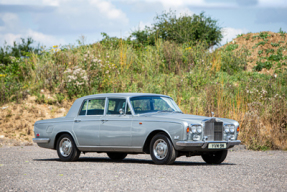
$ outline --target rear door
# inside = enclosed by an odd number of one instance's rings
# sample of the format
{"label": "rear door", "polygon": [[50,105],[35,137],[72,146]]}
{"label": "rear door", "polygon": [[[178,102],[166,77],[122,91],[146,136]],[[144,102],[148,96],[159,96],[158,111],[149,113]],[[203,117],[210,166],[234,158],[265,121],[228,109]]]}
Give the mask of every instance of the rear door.
{"label": "rear door", "polygon": [[[100,145],[103,146],[130,146],[131,144],[131,130],[132,116],[128,108],[127,102],[126,98],[108,98],[107,100],[106,115],[103,119],[102,123],[100,126]],[[120,109],[122,109],[124,113],[125,114],[120,114]],[[126,113],[124,112],[127,111]]]}
{"label": "rear door", "polygon": [[74,125],[73,129],[77,139],[79,146],[98,146],[100,145],[99,136],[100,124],[101,126],[102,119],[104,115],[105,103],[105,98],[97,98],[93,99],[89,99],[84,101],[82,105],[78,115],[75,119],[74,121]]}

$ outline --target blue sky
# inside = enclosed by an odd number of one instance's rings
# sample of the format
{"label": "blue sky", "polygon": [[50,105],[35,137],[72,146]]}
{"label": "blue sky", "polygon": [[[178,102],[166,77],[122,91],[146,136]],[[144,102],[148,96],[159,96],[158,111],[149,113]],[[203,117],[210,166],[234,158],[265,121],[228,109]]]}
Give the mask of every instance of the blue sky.
{"label": "blue sky", "polygon": [[198,14],[204,11],[206,15],[218,20],[218,24],[222,28],[224,36],[222,43],[223,44],[231,40],[238,34],[250,32],[271,31],[278,32],[280,27],[283,31],[287,31],[287,0],[111,0],[107,1],[103,0],[0,0],[0,46],[2,46],[5,40],[9,45],[14,41],[18,41],[22,37],[31,37],[38,42],[49,47],[53,45],[57,45],[76,44],[76,40],[83,36],[86,38],[86,43],[92,43],[102,39],[101,32],[106,32],[109,36],[126,37],[134,30],[138,28],[142,28],[146,25],[151,25],[156,14],[160,14],[166,10],[173,9],[180,17],[180,14]]}

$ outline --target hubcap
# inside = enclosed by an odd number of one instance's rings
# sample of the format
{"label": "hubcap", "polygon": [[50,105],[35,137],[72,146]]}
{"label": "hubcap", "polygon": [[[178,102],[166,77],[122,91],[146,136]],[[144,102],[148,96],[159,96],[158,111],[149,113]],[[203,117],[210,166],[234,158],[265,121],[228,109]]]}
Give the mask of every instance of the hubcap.
{"label": "hubcap", "polygon": [[71,141],[67,138],[63,138],[60,142],[59,146],[60,152],[62,156],[67,157],[69,156],[72,150],[72,145]]}
{"label": "hubcap", "polygon": [[166,142],[162,139],[158,139],[154,144],[153,149],[154,154],[157,159],[161,160],[165,158],[167,154],[168,150],[168,147]]}

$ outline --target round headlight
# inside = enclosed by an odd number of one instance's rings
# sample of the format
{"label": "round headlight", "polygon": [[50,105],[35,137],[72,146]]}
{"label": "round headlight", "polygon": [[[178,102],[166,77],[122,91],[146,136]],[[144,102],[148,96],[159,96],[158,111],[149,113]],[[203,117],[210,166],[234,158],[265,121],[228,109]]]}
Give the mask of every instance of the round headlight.
{"label": "round headlight", "polygon": [[202,132],[202,127],[201,126],[197,126],[197,132],[200,133]]}
{"label": "round headlight", "polygon": [[192,133],[196,133],[196,126],[192,126]]}
{"label": "round headlight", "polygon": [[229,133],[229,128],[227,127],[225,127],[225,132],[228,133]]}
{"label": "round headlight", "polygon": [[236,126],[232,125],[230,127],[230,132],[233,133],[234,133],[235,129],[235,127]]}

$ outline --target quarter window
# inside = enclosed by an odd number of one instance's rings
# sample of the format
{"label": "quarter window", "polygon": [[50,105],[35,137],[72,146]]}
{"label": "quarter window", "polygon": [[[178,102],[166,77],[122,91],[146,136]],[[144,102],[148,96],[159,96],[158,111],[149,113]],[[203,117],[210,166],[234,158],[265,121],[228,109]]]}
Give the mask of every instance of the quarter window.
{"label": "quarter window", "polygon": [[103,115],[104,113],[105,104],[105,100],[104,98],[102,99],[96,99],[86,100],[84,103],[79,115],[86,115],[84,114],[91,115]]}

